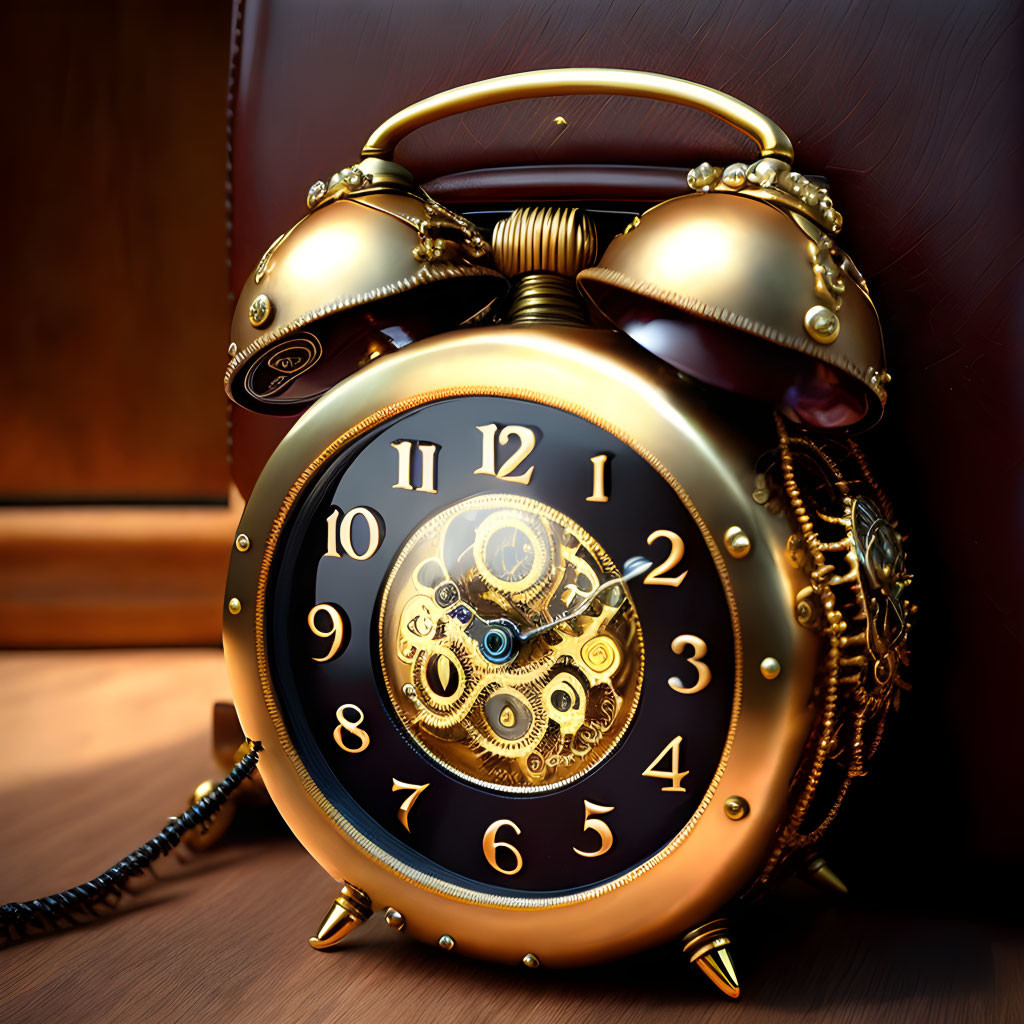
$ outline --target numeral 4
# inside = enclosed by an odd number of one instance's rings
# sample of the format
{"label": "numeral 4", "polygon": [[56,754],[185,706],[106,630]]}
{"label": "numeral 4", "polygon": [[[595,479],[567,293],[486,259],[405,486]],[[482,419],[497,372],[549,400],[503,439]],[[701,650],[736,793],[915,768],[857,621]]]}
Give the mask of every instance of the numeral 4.
{"label": "numeral 4", "polygon": [[[682,736],[677,736],[661,750],[654,760],[642,774],[642,776],[670,781],[670,785],[661,787],[662,791],[673,792],[686,792],[685,787],[680,785],[682,779],[689,774],[688,770],[680,771],[680,749],[682,741]],[[668,758],[670,762],[668,770],[656,768],[658,764]]]}

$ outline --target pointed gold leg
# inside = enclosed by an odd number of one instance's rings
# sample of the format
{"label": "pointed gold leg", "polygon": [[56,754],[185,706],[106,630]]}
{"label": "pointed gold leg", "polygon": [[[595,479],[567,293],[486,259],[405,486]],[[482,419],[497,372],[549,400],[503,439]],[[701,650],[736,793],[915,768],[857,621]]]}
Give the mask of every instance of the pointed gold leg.
{"label": "pointed gold leg", "polygon": [[731,998],[737,998],[741,992],[735,967],[727,948],[731,941],[727,933],[727,921],[720,917],[692,930],[683,937],[683,952],[716,986],[720,991]]}
{"label": "pointed gold leg", "polygon": [[373,913],[370,899],[365,892],[350,883],[345,882],[339,894],[334,901],[315,935],[308,940],[310,945],[316,950],[325,950],[334,946],[369,917]]}
{"label": "pointed gold leg", "polygon": [[823,857],[813,851],[807,858],[799,873],[802,880],[819,888],[844,895],[849,893],[847,887],[837,875],[830,868]]}

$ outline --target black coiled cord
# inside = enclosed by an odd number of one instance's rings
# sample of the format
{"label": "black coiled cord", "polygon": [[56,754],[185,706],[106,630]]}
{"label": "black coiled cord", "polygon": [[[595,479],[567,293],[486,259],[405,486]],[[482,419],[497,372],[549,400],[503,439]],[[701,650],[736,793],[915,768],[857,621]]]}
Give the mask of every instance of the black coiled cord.
{"label": "black coiled cord", "polygon": [[56,931],[63,924],[68,927],[84,923],[86,914],[96,917],[96,908],[101,905],[113,908],[126,889],[128,882],[145,871],[156,858],[170,853],[180,842],[186,832],[209,822],[233,792],[256,768],[262,745],[258,742],[249,741],[250,750],[212,791],[166,826],[160,833],[93,880],[47,897],[21,903],[10,903],[0,907],[0,948],[24,940],[32,931],[39,933]]}

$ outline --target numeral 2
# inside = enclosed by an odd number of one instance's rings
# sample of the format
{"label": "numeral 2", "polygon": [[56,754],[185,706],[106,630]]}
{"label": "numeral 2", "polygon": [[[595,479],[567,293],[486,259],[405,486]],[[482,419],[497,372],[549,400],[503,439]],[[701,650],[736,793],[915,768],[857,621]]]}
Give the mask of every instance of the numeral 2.
{"label": "numeral 2", "polygon": [[659,539],[669,539],[671,546],[668,557],[648,573],[644,579],[645,584],[670,586],[678,587],[687,574],[686,570],[673,578],[664,575],[676,567],[683,558],[685,548],[682,538],[674,532],[669,530],[656,530],[649,535],[646,542],[649,546]]}

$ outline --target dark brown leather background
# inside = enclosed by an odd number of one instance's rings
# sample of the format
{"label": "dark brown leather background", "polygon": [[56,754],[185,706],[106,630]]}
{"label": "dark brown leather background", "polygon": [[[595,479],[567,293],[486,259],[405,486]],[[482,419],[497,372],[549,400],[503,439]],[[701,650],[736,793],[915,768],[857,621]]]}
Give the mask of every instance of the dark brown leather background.
{"label": "dark brown leather background", "polygon": [[[830,858],[853,885],[880,899],[997,906],[1004,875],[1024,854],[1021,753],[1024,716],[1021,599],[1024,338],[1013,284],[1020,285],[1021,21],[1018,5],[1004,0],[964,3],[875,0],[846,4],[775,0],[660,2],[610,0],[551,3],[400,0],[396,3],[251,0],[237,5],[229,118],[232,143],[229,210],[234,293],[271,240],[301,216],[309,183],[355,160],[368,133],[394,111],[433,92],[486,77],[537,68],[592,65],[652,70],[703,82],[735,95],[769,115],[793,137],[801,172],[826,174],[846,223],[841,240],[865,272],[883,320],[893,381],[886,420],[865,442],[911,536],[919,617],[914,641],[913,686],[868,777],[856,786],[829,843]],[[704,158],[722,162],[754,154],[749,142],[706,115],[629,98],[573,97],[507,104],[442,121],[410,137],[397,155],[423,181],[452,171],[520,164],[581,162],[689,166]],[[234,413],[235,475],[245,490],[284,424]],[[559,113],[569,122],[563,131],[551,123]]]}

